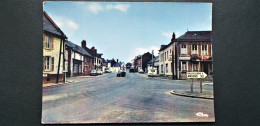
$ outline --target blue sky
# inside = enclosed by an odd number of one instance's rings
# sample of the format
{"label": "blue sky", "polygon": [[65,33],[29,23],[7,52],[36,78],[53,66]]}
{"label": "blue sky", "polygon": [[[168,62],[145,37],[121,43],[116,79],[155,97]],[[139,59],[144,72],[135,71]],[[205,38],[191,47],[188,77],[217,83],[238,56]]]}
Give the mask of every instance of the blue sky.
{"label": "blue sky", "polygon": [[208,3],[146,3],[140,2],[136,3],[124,2],[53,2],[46,2],[44,5],[44,9],[67,36],[70,41],[81,46],[81,42],[83,39],[87,41],[87,47],[91,48],[93,45],[97,49],[98,53],[103,53],[103,58],[108,59],[114,58],[124,62],[129,62],[137,55],[154,50],[156,56],[161,44],[169,44],[173,31],[176,35],[178,37],[186,32],[187,30],[192,31],[212,30],[212,5]]}

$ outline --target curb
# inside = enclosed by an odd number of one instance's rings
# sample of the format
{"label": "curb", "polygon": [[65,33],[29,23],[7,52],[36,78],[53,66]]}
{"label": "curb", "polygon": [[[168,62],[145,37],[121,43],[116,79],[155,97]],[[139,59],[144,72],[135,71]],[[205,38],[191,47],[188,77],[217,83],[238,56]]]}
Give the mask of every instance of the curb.
{"label": "curb", "polygon": [[56,83],[52,85],[44,86],[43,87],[43,88],[47,87],[51,87],[58,86],[67,85],[80,82],[81,81],[66,81],[68,82],[60,83],[56,84]]}
{"label": "curb", "polygon": [[181,96],[187,97],[196,98],[207,99],[214,100],[214,96],[213,98],[209,97],[203,97],[199,96],[189,95],[181,93],[173,92],[175,91],[170,91],[171,94]]}

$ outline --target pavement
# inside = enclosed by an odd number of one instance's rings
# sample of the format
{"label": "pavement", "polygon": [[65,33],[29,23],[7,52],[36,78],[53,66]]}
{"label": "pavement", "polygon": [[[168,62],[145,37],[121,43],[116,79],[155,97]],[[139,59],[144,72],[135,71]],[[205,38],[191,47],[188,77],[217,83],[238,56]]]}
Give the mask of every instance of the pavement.
{"label": "pavement", "polygon": [[[214,95],[212,90],[202,90],[202,93],[200,93],[200,89],[196,88],[194,88],[192,94],[190,90],[191,89],[177,89],[170,91],[170,93],[175,95],[194,98],[211,99],[214,99]],[[162,76],[158,76],[148,77],[147,74],[139,74],[140,76],[151,79],[158,80],[174,81],[184,81],[188,82],[188,86],[190,82],[190,80],[173,80],[169,77]],[[208,77],[204,79],[203,78],[202,84],[203,86],[207,85],[208,86],[213,86],[213,79],[212,77]],[[199,83],[199,81],[198,80],[194,80],[195,82],[193,83]]]}

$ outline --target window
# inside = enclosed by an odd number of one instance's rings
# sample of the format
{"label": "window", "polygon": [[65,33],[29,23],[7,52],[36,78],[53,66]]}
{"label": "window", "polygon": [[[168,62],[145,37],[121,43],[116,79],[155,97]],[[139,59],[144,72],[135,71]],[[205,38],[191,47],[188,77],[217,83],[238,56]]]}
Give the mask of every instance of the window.
{"label": "window", "polygon": [[51,57],[47,56],[45,58],[45,66],[44,66],[46,71],[49,71],[50,69],[50,58]]}
{"label": "window", "polygon": [[168,50],[167,52],[167,60],[168,58]]}
{"label": "window", "polygon": [[53,71],[54,69],[54,57],[46,56],[44,58],[44,70],[47,71]]}
{"label": "window", "polygon": [[163,65],[161,65],[161,73],[163,73]]}
{"label": "window", "polygon": [[193,67],[193,71],[198,71],[198,64],[193,64],[192,67]]}
{"label": "window", "polygon": [[46,35],[45,38],[45,48],[49,49],[50,48],[51,38],[51,37]]}
{"label": "window", "polygon": [[182,71],[187,71],[187,63],[186,62],[182,62]]}
{"label": "window", "polygon": [[170,55],[172,51],[171,50],[170,48]]}
{"label": "window", "polygon": [[181,55],[186,55],[187,54],[187,50],[186,45],[181,45]]}
{"label": "window", "polygon": [[192,45],[192,49],[191,54],[193,55],[197,55],[198,54],[197,51],[198,53],[197,49],[197,45]]}
{"label": "window", "polygon": [[166,73],[168,73],[168,64],[166,64]]}
{"label": "window", "polygon": [[207,55],[207,45],[202,45],[201,50],[202,56],[205,55]]}
{"label": "window", "polygon": [[165,62],[166,60],[166,51],[165,53]]}

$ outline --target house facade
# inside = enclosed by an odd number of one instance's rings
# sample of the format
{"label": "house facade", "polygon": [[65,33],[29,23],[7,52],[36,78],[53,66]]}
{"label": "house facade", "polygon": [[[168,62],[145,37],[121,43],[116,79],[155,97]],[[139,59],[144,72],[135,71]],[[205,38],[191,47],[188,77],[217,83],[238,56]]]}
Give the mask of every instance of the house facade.
{"label": "house facade", "polygon": [[64,72],[68,71],[67,70],[65,65],[64,54],[63,56],[64,48],[64,42],[66,38],[66,37],[62,31],[60,29],[50,17],[46,12],[43,12],[43,83],[46,83],[51,82],[53,83],[58,82],[56,81],[58,75],[58,81],[64,81]]}
{"label": "house facade", "polygon": [[147,72],[148,68],[147,70],[147,64],[152,58],[153,57],[154,59],[154,56],[149,52],[145,53],[143,55],[139,55],[135,57],[134,62],[134,67],[136,71],[139,71],[141,69],[145,72]]}
{"label": "house facade", "polygon": [[[102,66],[103,62],[102,55],[104,54],[98,53],[97,54],[97,49],[94,48],[96,47],[93,47],[89,49],[87,46],[87,44],[85,40],[82,40],[81,44],[82,48],[86,50],[92,57],[93,55],[93,66],[95,70],[102,70]],[[92,67],[91,65],[90,67]]]}
{"label": "house facade", "polygon": [[93,68],[91,64],[93,64],[93,56],[86,51],[86,50],[79,46],[69,41],[66,41],[66,50],[65,55],[68,54],[68,56],[64,59],[68,59],[68,72],[65,74],[69,77],[70,76],[72,76],[89,75],[91,71]]}
{"label": "house facade", "polygon": [[172,55],[174,48],[173,44],[171,43],[167,44],[169,45],[162,45],[159,51],[159,74],[165,76],[172,76],[172,71],[173,73],[172,66]]}
{"label": "house facade", "polygon": [[213,75],[213,68],[212,59],[213,61],[212,52],[212,41],[211,36],[212,38],[212,32],[210,31],[187,31],[185,34],[174,40],[174,44],[176,48],[176,64],[174,65],[176,72],[175,76],[176,75],[177,79],[187,79],[186,74],[188,72],[204,72],[209,75]]}

